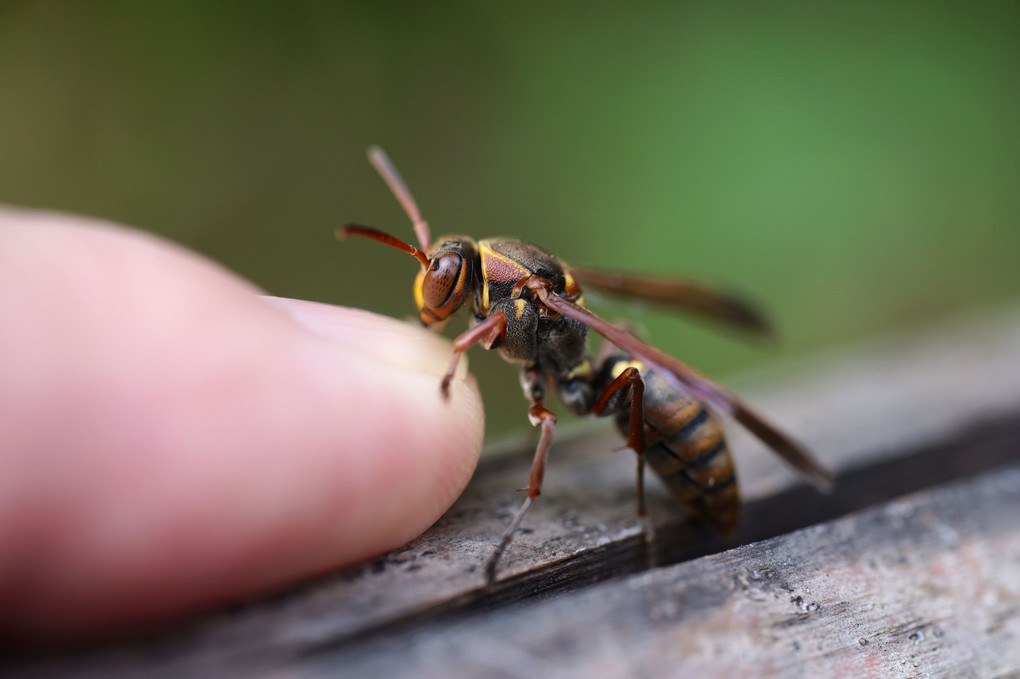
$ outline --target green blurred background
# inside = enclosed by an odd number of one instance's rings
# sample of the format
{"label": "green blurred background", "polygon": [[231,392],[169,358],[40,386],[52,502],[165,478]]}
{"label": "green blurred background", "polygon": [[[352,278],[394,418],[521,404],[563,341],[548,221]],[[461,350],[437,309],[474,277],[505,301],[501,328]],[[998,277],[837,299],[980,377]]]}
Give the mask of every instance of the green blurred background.
{"label": "green blurred background", "polygon": [[[764,350],[660,314],[638,311],[636,319],[658,346],[723,379],[744,369],[1016,298],[1020,282],[1020,3],[894,2],[449,4],[283,2],[279,3],[0,2],[0,201],[97,215],[156,232],[213,257],[273,294],[365,307],[396,317],[412,314],[411,283],[417,266],[409,257],[366,241],[334,242],[333,229],[354,220],[412,238],[409,222],[364,157],[369,143],[387,148],[436,232],[457,231],[480,237],[510,235],[535,242],[569,261],[627,270],[690,273],[749,291],[777,316],[786,340],[780,350]],[[527,427],[514,369],[480,350],[470,356],[486,395],[490,434]],[[611,318],[630,313],[627,306],[601,308]]]}

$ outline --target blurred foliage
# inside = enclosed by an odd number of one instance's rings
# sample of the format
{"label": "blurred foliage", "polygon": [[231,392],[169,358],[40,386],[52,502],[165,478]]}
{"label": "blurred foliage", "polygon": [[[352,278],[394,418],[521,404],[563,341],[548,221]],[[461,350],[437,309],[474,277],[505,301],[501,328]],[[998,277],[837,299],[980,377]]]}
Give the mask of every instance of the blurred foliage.
{"label": "blurred foliage", "polygon": [[[92,214],[151,230],[205,253],[275,294],[366,307],[391,315],[409,315],[415,263],[403,254],[365,242],[335,243],[331,233],[341,222],[358,221],[412,237],[406,217],[364,158],[369,143],[384,145],[406,178],[435,232],[460,231],[477,237],[511,235],[535,242],[569,261],[627,270],[691,273],[747,290],[770,307],[784,329],[784,355],[802,353],[1016,296],[1020,283],[1020,5],[1014,2],[712,3],[269,3],[7,2],[0,11],[0,201]],[[659,314],[640,312],[637,319],[658,345],[708,372],[724,376],[778,356]],[[514,369],[477,350],[471,359],[484,384],[491,432],[526,426]],[[613,317],[631,312],[615,305],[605,312]]]}

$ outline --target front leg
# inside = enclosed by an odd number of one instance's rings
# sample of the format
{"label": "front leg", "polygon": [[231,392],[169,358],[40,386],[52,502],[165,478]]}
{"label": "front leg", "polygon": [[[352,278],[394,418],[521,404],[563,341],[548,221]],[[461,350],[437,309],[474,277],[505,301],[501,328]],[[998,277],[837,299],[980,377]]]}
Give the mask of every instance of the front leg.
{"label": "front leg", "polygon": [[499,348],[505,359],[515,362],[535,361],[537,348],[536,333],[539,315],[535,305],[523,299],[504,299],[494,304],[488,316],[484,317],[454,340],[454,354],[441,385],[444,396],[448,395],[448,390],[461,355],[477,342],[482,342],[486,349]]}
{"label": "front leg", "polygon": [[507,330],[507,317],[502,311],[496,311],[482,321],[465,331],[454,340],[454,352],[447,370],[441,381],[441,390],[445,399],[449,397],[449,387],[462,354],[477,342],[482,341],[487,349],[491,348],[502,342]]}

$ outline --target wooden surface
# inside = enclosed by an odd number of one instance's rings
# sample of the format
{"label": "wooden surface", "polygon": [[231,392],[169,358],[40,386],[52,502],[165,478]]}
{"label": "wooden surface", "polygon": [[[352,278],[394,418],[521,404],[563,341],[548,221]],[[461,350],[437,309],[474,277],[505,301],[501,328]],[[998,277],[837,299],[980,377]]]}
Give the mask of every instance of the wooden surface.
{"label": "wooden surface", "polygon": [[1003,677],[1020,670],[1020,509],[1020,464],[972,481],[914,495],[853,516],[674,566],[611,582],[582,592],[491,616],[471,618],[364,641],[356,647],[324,649],[309,658],[308,676],[329,676],[340,667],[351,676],[407,677],[460,675],[495,677],[662,677],[681,672],[684,676],[953,677]]}
{"label": "wooden surface", "polygon": [[745,434],[729,426],[746,503],[740,537],[728,545],[685,522],[656,483],[648,489],[657,539],[648,547],[634,513],[633,454],[608,452],[620,442],[603,422],[554,446],[543,494],[503,560],[497,586],[485,588],[481,566],[520,499],[512,490],[526,482],[532,444],[525,442],[485,462],[457,505],[425,535],[380,559],[170,630],[156,638],[62,654],[21,657],[0,670],[12,676],[287,676],[729,676],[1020,677],[1020,313],[1013,310],[829,356],[732,385],[754,405],[809,445],[839,475],[837,493],[824,497],[811,490]]}

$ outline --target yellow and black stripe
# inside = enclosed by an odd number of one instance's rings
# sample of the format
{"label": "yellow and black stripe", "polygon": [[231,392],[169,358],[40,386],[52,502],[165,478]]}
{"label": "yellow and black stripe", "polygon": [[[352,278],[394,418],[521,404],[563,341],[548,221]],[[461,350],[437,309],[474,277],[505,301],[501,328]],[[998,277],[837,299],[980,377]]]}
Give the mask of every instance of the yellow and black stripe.
{"label": "yellow and black stripe", "polygon": [[[689,513],[706,522],[723,534],[731,534],[736,527],[739,511],[739,494],[734,465],[720,421],[701,403],[678,393],[652,372],[642,371],[645,382],[643,417],[645,422],[648,447],[645,452],[645,460],[662,480],[671,494]],[[627,430],[628,413],[623,412],[616,415],[617,425],[624,434]],[[621,370],[632,362],[625,359],[615,363]]]}

